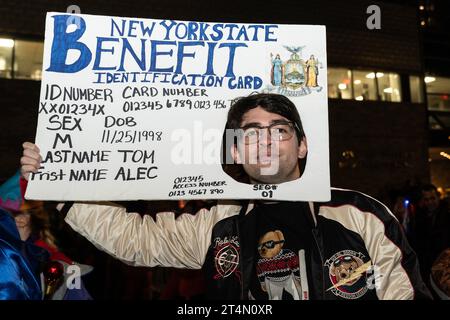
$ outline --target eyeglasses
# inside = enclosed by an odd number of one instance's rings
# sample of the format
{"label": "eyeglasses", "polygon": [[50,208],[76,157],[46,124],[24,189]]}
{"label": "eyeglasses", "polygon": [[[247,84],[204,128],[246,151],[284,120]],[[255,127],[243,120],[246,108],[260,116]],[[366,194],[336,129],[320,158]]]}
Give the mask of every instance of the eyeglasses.
{"label": "eyeglasses", "polygon": [[340,259],[335,260],[333,264],[334,264],[335,267],[337,267],[341,265],[341,264],[345,262],[347,263],[352,262],[355,260],[350,256],[345,256]]}
{"label": "eyeglasses", "polygon": [[258,251],[261,251],[264,247],[268,249],[272,249],[274,248],[276,244],[280,244],[285,242],[285,240],[276,241],[270,240],[263,243],[258,246]]}
{"label": "eyeglasses", "polygon": [[245,144],[248,145],[258,143],[262,135],[262,130],[267,129],[272,141],[283,141],[291,139],[295,132],[296,124],[291,121],[283,121],[274,123],[268,126],[246,126],[239,128],[243,130],[243,135],[242,137]]}

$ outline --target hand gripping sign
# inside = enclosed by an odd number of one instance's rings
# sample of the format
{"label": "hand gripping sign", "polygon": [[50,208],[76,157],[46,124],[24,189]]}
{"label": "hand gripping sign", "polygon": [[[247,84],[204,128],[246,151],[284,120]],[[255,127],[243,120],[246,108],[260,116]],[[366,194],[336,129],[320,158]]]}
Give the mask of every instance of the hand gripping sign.
{"label": "hand gripping sign", "polygon": [[[324,26],[193,22],[115,17],[60,13],[47,13],[43,67],[36,143],[40,148],[43,160],[41,169],[31,177],[26,197],[31,199],[54,200],[217,199],[245,199],[266,198],[284,200],[328,200],[330,195],[328,141],[326,53],[325,30]],[[247,97],[259,106],[248,107],[239,97]]]}

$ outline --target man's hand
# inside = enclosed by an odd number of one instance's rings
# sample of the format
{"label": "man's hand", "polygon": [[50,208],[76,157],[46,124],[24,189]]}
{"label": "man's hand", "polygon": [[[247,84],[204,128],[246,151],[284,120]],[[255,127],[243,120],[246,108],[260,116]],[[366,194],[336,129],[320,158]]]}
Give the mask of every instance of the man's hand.
{"label": "man's hand", "polygon": [[42,158],[40,155],[40,151],[38,147],[34,144],[29,142],[24,142],[22,146],[23,146],[23,155],[20,160],[21,166],[21,173],[22,177],[28,181],[31,172],[37,172],[39,169],[41,164]]}

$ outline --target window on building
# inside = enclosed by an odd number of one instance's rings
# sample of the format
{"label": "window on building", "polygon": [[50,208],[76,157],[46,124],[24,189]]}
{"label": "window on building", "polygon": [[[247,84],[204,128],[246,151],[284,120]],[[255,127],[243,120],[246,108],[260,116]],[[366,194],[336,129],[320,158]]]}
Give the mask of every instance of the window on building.
{"label": "window on building", "polygon": [[400,78],[399,74],[395,73],[389,73],[375,72],[376,77],[378,86],[378,93],[381,101],[397,102],[401,102],[401,91]]}
{"label": "window on building", "polygon": [[440,122],[435,116],[431,115],[429,115],[428,120],[429,124],[429,128],[435,130],[439,130],[443,129],[443,125]]}
{"label": "window on building", "polygon": [[342,99],[352,99],[352,93],[351,70],[343,68],[328,68],[328,94],[329,98]]}
{"label": "window on building", "polygon": [[43,53],[43,41],[38,41],[18,40],[12,39],[0,38],[0,78],[11,78],[22,79],[41,80],[41,76]]}
{"label": "window on building", "polygon": [[351,70],[343,68],[328,68],[328,92],[329,98],[342,99],[354,99],[359,101],[370,100],[377,100],[395,102],[402,102],[401,82],[400,75],[396,73],[387,73],[378,71],[364,70]]}
{"label": "window on building", "polygon": [[424,80],[425,80],[427,92],[427,97],[428,109],[434,111],[450,111],[450,78],[426,76]]}
{"label": "window on building", "polygon": [[372,71],[357,71],[353,71],[354,94],[355,100],[361,101],[366,100],[377,100],[376,88],[375,83],[375,77],[378,77],[383,74],[379,72],[376,73]]}
{"label": "window on building", "polygon": [[14,44],[14,40],[10,39],[2,38],[0,38],[0,78],[11,78],[12,76],[12,61]]}
{"label": "window on building", "polygon": [[410,76],[409,79],[410,92],[411,100],[412,103],[423,103],[424,101],[423,86],[423,82],[421,77],[417,76]]}
{"label": "window on building", "polygon": [[14,75],[14,77],[20,79],[24,79],[41,80],[42,61],[43,55],[43,43],[36,41],[30,41],[16,40],[15,43]]}

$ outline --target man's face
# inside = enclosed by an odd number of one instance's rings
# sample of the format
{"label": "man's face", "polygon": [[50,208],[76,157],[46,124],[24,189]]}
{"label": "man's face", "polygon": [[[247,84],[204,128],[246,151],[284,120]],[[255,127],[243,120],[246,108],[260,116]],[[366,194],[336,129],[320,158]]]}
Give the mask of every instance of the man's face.
{"label": "man's face", "polygon": [[[294,180],[300,177],[300,170],[297,159],[306,157],[307,151],[306,141],[304,138],[299,145],[295,129],[291,129],[295,131],[290,139],[279,142],[277,138],[273,139],[274,133],[269,134],[267,129],[260,130],[261,133],[257,142],[251,144],[247,144],[242,141],[232,148],[232,153],[234,158],[237,163],[242,163],[244,169],[249,176],[252,183],[276,184],[289,181]],[[257,107],[244,114],[240,127],[263,127],[279,123],[289,123],[289,120],[282,116],[277,114],[268,112],[261,107]]]}
{"label": "man's face", "polygon": [[429,191],[422,191],[422,198],[420,204],[422,208],[426,209],[430,213],[434,211],[438,208],[439,204],[439,198],[437,194],[438,193],[433,190]]}

